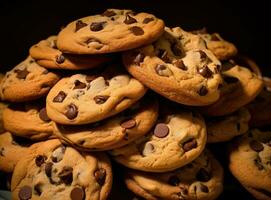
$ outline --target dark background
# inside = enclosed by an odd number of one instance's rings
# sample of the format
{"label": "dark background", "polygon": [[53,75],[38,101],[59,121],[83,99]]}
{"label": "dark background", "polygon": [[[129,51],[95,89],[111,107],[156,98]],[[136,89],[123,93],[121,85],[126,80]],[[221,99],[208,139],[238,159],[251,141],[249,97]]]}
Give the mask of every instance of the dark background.
{"label": "dark background", "polygon": [[81,17],[102,12],[107,8],[128,8],[137,11],[141,11],[150,12],[165,20],[167,27],[181,26],[186,30],[198,29],[206,26],[210,32],[218,31],[226,39],[235,43],[241,52],[255,59],[258,64],[263,68],[266,73],[270,74],[271,62],[269,49],[271,45],[270,38],[271,32],[269,27],[270,25],[271,12],[267,1],[233,1],[229,0],[225,1],[211,0],[174,0],[166,0],[162,1],[158,0],[138,0],[134,1],[128,0],[81,0],[69,1],[45,0],[47,1],[31,0],[0,0],[0,7],[1,22],[0,35],[1,44],[0,61],[0,69],[9,69],[22,60],[27,56],[29,47],[40,40],[45,38],[53,34],[57,34],[61,26],[64,26],[71,21]]}
{"label": "dark background", "polygon": [[[58,1],[54,0],[40,1],[28,1],[0,0],[0,39],[1,43],[0,54],[0,71],[5,71],[12,68],[21,61],[28,55],[28,49],[37,42],[53,34],[57,34],[61,27],[73,20],[89,15],[101,13],[107,8],[125,8],[153,13],[164,20],[168,27],[180,26],[186,30],[192,30],[207,27],[209,32],[219,32],[226,39],[236,44],[240,52],[249,56],[256,60],[266,75],[271,75],[271,62],[269,50],[271,46],[270,37],[271,33],[270,28],[271,11],[267,1],[233,1],[229,0],[225,1],[205,0],[198,1],[194,0],[166,0],[162,1],[158,0],[139,0],[135,1],[127,0],[92,0]],[[223,194],[220,199],[228,199],[234,197],[239,197],[239,199],[253,199],[227,171],[225,179],[225,189]],[[132,195],[127,193],[124,186],[117,180],[122,179],[118,173],[114,173],[114,179],[118,184],[115,185],[111,199],[127,199],[123,197],[128,195],[128,199],[132,199]],[[224,145],[214,145],[212,148],[226,168]]]}

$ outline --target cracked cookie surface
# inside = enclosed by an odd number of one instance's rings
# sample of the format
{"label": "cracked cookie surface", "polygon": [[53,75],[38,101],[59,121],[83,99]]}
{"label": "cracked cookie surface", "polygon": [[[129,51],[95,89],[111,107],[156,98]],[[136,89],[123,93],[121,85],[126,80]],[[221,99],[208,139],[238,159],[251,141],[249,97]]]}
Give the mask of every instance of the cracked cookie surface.
{"label": "cracked cookie surface", "polygon": [[16,200],[35,199],[43,200],[52,199],[91,200],[105,200],[110,193],[112,182],[112,171],[109,159],[106,154],[100,153],[93,154],[87,153],[80,153],[76,150],[70,147],[63,146],[58,140],[49,140],[45,142],[38,143],[32,146],[29,154],[24,155],[20,161],[16,165],[12,179],[11,192],[12,190],[12,199]]}
{"label": "cracked cookie surface", "polygon": [[165,33],[156,41],[150,45],[123,53],[123,61],[125,66],[130,73],[148,87],[165,97],[171,100],[182,104],[198,106],[201,105],[208,105],[218,100],[220,92],[218,88],[219,84],[223,82],[220,73],[221,64],[219,61],[206,47],[203,39],[196,35],[187,32],[178,27],[174,28],[165,28]]}

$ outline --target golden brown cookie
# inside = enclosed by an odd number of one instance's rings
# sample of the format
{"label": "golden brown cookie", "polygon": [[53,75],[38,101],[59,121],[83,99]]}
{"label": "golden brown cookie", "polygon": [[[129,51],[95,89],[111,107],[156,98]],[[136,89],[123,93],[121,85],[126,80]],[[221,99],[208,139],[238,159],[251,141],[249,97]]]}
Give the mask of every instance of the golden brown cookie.
{"label": "golden brown cookie", "polygon": [[154,43],[141,48],[129,51],[123,54],[123,61],[125,66],[130,73],[148,87],[167,98],[171,100],[182,104],[199,106],[200,105],[208,105],[218,100],[220,92],[218,88],[219,85],[222,81],[219,71],[220,67],[220,62],[205,46],[204,40],[198,36],[187,32],[178,27],[172,29],[168,28],[165,29],[165,33]]}
{"label": "golden brown cookie", "polygon": [[160,19],[156,18],[154,15],[146,13],[136,13],[130,10],[108,9],[103,13],[96,15],[85,17],[72,22],[65,27],[58,35],[57,46],[62,52],[78,54],[95,54],[117,52],[135,48],[155,41],[164,31],[164,22]]}
{"label": "golden brown cookie", "polygon": [[43,40],[36,44],[31,47],[29,52],[32,58],[40,65],[46,68],[59,69],[76,70],[80,70],[93,68],[99,66],[104,63],[110,61],[110,57],[109,56],[91,55],[78,55],[66,54],[60,51],[56,46],[57,36],[51,36],[45,40]]}

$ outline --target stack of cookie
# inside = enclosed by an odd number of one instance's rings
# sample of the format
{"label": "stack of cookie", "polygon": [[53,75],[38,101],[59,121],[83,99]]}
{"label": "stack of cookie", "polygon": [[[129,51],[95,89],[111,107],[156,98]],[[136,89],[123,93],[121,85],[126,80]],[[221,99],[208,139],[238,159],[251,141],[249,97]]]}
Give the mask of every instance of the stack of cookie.
{"label": "stack of cookie", "polygon": [[[130,10],[107,9],[103,14],[86,17],[70,23],[56,36],[52,36],[32,46],[28,58],[1,77],[0,92],[1,99],[5,102],[0,104],[0,108],[3,125],[0,141],[0,170],[13,174],[11,184],[12,200],[42,199],[101,200],[109,198],[113,176],[112,168],[108,157],[123,166],[123,180],[128,188],[137,195],[149,200],[162,199],[216,199],[223,191],[223,168],[206,147],[206,143],[227,142],[238,136],[233,142],[229,142],[230,150],[229,154],[231,171],[247,190],[260,199],[270,199],[271,187],[271,161],[270,132],[250,131],[250,127],[270,125],[270,92],[264,91],[260,94],[264,86],[259,69],[249,60],[243,57],[236,57],[237,49],[232,43],[226,41],[218,34],[208,34],[205,29],[188,32],[179,27],[173,28],[165,27],[164,22],[150,13],[136,13]],[[252,180],[259,175],[265,180],[259,183]],[[267,113],[265,118],[258,114],[262,111]],[[259,93],[262,100],[254,100]]]}

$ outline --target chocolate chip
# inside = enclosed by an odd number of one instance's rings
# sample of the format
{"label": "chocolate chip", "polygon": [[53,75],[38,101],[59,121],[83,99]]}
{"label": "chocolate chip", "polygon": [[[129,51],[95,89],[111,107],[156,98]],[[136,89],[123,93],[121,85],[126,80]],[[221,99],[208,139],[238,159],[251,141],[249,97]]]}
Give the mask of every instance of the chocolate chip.
{"label": "chocolate chip", "polygon": [[198,51],[200,55],[200,59],[202,60],[206,60],[208,57],[206,53],[204,51],[200,50]]}
{"label": "chocolate chip", "polygon": [[84,89],[86,86],[86,84],[78,80],[75,80],[74,85],[75,85],[73,89]]}
{"label": "chocolate chip", "polygon": [[36,184],[34,187],[35,194],[36,193],[39,197],[42,193],[41,184]]}
{"label": "chocolate chip", "polygon": [[71,167],[64,166],[62,170],[59,174],[60,175],[58,175],[61,180],[64,184],[69,185],[72,183],[73,179],[73,168]]}
{"label": "chocolate chip", "polygon": [[116,13],[114,11],[110,10],[106,10],[105,12],[101,14],[102,16],[111,17],[116,15]]}
{"label": "chocolate chip", "polygon": [[89,83],[96,79],[98,77],[95,75],[87,75],[86,77],[86,81]]}
{"label": "chocolate chip", "polygon": [[144,61],[145,55],[142,53],[138,53],[133,61],[134,64],[139,65],[140,65],[140,63]]}
{"label": "chocolate chip", "polygon": [[35,162],[38,167],[39,167],[46,161],[47,157],[43,155],[39,155],[35,158]]}
{"label": "chocolate chip", "polygon": [[182,54],[182,50],[177,43],[173,43],[171,46],[171,49],[174,55],[177,56],[181,56]]}
{"label": "chocolate chip", "polygon": [[159,49],[158,52],[157,56],[161,59],[166,63],[170,63],[170,60],[167,55],[168,55],[167,51],[162,49]]}
{"label": "chocolate chip", "polygon": [[196,177],[197,180],[203,182],[208,182],[211,178],[211,176],[208,171],[203,168],[199,168],[201,169],[197,172]]}
{"label": "chocolate chip", "polygon": [[78,113],[78,109],[76,105],[72,103],[68,105],[67,110],[65,113],[66,117],[71,120],[77,117]]}
{"label": "chocolate chip", "polygon": [[4,156],[4,149],[5,151],[4,147],[1,147],[0,152],[0,156]]}
{"label": "chocolate chip", "polygon": [[168,181],[169,184],[173,186],[178,186],[181,181],[180,180],[178,177],[178,176],[173,175],[172,177],[171,175]]}
{"label": "chocolate chip", "polygon": [[225,83],[226,82],[228,84],[234,84],[240,81],[239,80],[239,79],[235,77],[227,76],[223,75],[223,79]]}
{"label": "chocolate chip", "polygon": [[136,126],[136,121],[133,119],[126,119],[121,122],[121,127],[125,128],[126,129],[130,129]]}
{"label": "chocolate chip", "polygon": [[104,24],[107,22],[92,22],[90,26],[90,30],[94,32],[100,31],[104,28]]}
{"label": "chocolate chip", "polygon": [[66,148],[64,145],[62,145],[60,146],[53,151],[51,158],[53,162],[58,162],[62,160],[63,159]]}
{"label": "chocolate chip", "polygon": [[216,35],[218,34],[211,34],[211,41],[220,41],[220,38]]}
{"label": "chocolate chip", "polygon": [[25,79],[30,72],[26,69],[26,68],[22,70],[18,69],[17,68],[14,72],[18,75],[15,76],[19,79]]}
{"label": "chocolate chip", "polygon": [[62,54],[57,56],[56,57],[56,61],[59,65],[60,64],[64,63],[65,59],[64,55]]}
{"label": "chocolate chip", "polygon": [[52,168],[53,164],[52,162],[48,162],[47,164],[46,162],[45,169],[45,174],[48,176],[46,177],[51,177]]}
{"label": "chocolate chip", "polygon": [[201,96],[205,96],[208,92],[208,88],[207,90],[206,86],[200,86],[202,87],[198,90],[198,94]]}
{"label": "chocolate chip", "polygon": [[199,187],[199,189],[201,192],[208,193],[209,191],[208,187],[205,185],[201,183]]}
{"label": "chocolate chip", "polygon": [[73,188],[70,194],[70,196],[71,200],[84,200],[85,196],[85,192],[82,188],[78,187],[74,187],[76,188]]}
{"label": "chocolate chip", "polygon": [[124,23],[128,25],[130,24],[137,23],[137,20],[129,15],[127,14],[125,18]]}
{"label": "chocolate chip", "polygon": [[29,186],[23,186],[19,191],[18,196],[20,200],[27,200],[31,199],[32,195],[32,188]]}
{"label": "chocolate chip", "polygon": [[98,168],[100,169],[97,169],[94,173],[95,178],[98,183],[98,184],[102,186],[104,184],[106,177],[106,170],[102,168]]}
{"label": "chocolate chip", "polygon": [[76,23],[76,25],[75,32],[76,32],[82,28],[88,25],[80,20],[79,19]]}
{"label": "chocolate chip", "polygon": [[93,98],[96,104],[102,104],[106,102],[110,96],[104,95],[98,95]]}
{"label": "chocolate chip", "polygon": [[144,33],[143,29],[137,26],[132,26],[134,27],[130,27],[129,29],[135,36],[139,36],[144,34]]}
{"label": "chocolate chip", "polygon": [[177,61],[176,59],[173,63],[173,65],[180,69],[181,69],[185,71],[188,69],[185,65],[183,61],[184,60],[179,59]]}
{"label": "chocolate chip", "polygon": [[197,147],[197,141],[193,138],[192,138],[187,141],[183,143],[182,147],[184,151],[185,152],[189,151]]}
{"label": "chocolate chip", "polygon": [[49,122],[52,120],[48,117],[47,113],[46,108],[42,108],[39,112],[39,118],[45,122]]}
{"label": "chocolate chip", "polygon": [[211,78],[213,74],[213,73],[206,64],[203,68],[198,69],[198,73],[204,77],[205,78]]}
{"label": "chocolate chip", "polygon": [[159,138],[163,138],[167,136],[169,132],[169,129],[167,125],[163,123],[158,123],[155,127],[154,131],[154,135]]}
{"label": "chocolate chip", "polygon": [[154,18],[145,18],[142,23],[144,24],[148,24],[149,22],[154,21]]}
{"label": "chocolate chip", "polygon": [[261,152],[264,148],[264,146],[262,145],[263,144],[255,140],[251,140],[253,141],[250,141],[249,146],[250,144],[250,148],[256,152]]}
{"label": "chocolate chip", "polygon": [[61,91],[57,94],[58,95],[54,97],[53,102],[58,102],[59,103],[63,102],[66,97],[67,96],[65,92]]}
{"label": "chocolate chip", "polygon": [[254,163],[258,169],[259,170],[263,170],[264,168],[262,164],[262,163],[261,159],[258,155],[257,158],[254,159]]}

